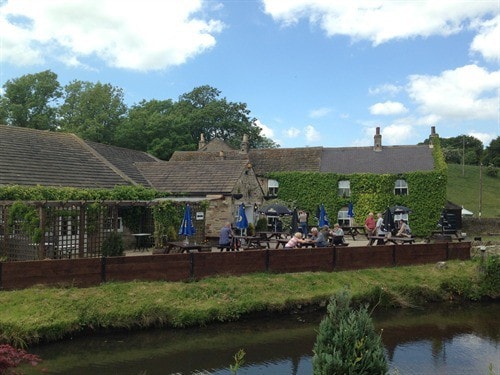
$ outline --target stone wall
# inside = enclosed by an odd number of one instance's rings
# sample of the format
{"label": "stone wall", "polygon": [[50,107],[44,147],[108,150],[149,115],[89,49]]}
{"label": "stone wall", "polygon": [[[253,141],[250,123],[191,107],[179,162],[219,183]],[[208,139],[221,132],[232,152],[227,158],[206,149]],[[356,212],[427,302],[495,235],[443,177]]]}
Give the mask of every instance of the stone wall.
{"label": "stone wall", "polygon": [[466,232],[469,238],[475,236],[491,234],[495,234],[500,235],[500,218],[462,218],[462,232]]}

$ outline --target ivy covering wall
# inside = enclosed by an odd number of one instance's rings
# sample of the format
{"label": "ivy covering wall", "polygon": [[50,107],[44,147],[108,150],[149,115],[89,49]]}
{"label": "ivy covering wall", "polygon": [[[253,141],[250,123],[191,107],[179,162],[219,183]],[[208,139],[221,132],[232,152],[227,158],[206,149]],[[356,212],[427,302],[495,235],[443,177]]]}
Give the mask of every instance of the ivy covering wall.
{"label": "ivy covering wall", "polygon": [[[436,228],[441,212],[446,202],[447,167],[439,145],[439,140],[435,139],[433,143],[434,171],[402,173],[397,175],[387,174],[342,174],[311,172],[278,172],[269,174],[269,178],[276,179],[279,183],[279,199],[290,203],[296,207],[308,211],[313,218],[319,204],[324,204],[331,223],[336,222],[338,211],[346,209],[350,201],[354,204],[355,222],[359,225],[363,225],[365,219],[369,212],[383,212],[388,206],[401,205],[411,208],[413,212],[410,216],[410,223],[413,233],[420,236],[427,235]],[[408,195],[394,195],[394,188],[396,179],[404,179],[408,185]],[[342,180],[348,180],[350,184],[351,195],[348,197],[338,195],[338,182]]]}

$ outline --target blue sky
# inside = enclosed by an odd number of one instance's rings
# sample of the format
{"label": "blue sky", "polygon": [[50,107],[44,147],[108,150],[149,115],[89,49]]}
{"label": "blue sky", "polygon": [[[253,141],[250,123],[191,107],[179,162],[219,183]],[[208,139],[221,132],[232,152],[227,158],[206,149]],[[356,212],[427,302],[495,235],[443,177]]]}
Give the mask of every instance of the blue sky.
{"label": "blue sky", "polygon": [[0,0],[0,86],[11,79],[49,69],[56,73],[62,86],[74,80],[108,83],[123,89],[128,106],[149,99],[174,99],[202,84],[218,88],[229,102],[245,102],[265,134],[283,147],[343,147],[372,145],[376,126],[380,127],[384,145],[416,144],[427,138],[433,125],[441,138],[465,134],[475,136],[486,145],[500,134],[500,0],[339,1],[331,0],[208,0]]}

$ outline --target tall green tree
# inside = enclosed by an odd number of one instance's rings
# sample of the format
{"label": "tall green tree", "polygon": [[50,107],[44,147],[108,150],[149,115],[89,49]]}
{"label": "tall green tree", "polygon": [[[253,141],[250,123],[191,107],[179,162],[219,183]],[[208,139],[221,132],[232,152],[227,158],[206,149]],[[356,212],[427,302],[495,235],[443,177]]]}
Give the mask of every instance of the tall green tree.
{"label": "tall green tree", "polygon": [[60,117],[60,130],[73,133],[84,139],[112,145],[116,130],[124,120],[127,109],[127,107],[124,103],[122,89],[113,86],[109,84],[95,83],[75,80],[64,87],[64,103],[61,105],[59,113]]}
{"label": "tall green tree", "polygon": [[222,139],[237,149],[240,145],[243,135],[247,134],[249,138],[249,144],[251,148],[266,147],[278,147],[275,143],[261,134],[262,130],[256,124],[256,119],[251,117],[246,104],[230,102],[225,98],[220,98],[221,91],[212,87],[206,85],[195,88],[190,92],[182,95],[174,107],[172,114],[175,118],[176,123],[180,125],[182,129],[189,132],[192,139],[192,146],[196,148],[201,134],[203,133],[207,141],[217,138]]}
{"label": "tall green tree", "polygon": [[[174,138],[177,131],[173,129],[168,114],[173,105],[172,100],[153,100],[147,101],[143,100],[129,108],[125,119],[117,128],[115,133],[114,144],[118,146],[137,150],[150,152],[155,149],[154,153],[157,157],[162,158],[162,152],[158,153],[153,145],[158,143],[162,140]],[[173,146],[172,144],[167,146],[170,153]],[[173,133],[174,137],[170,137]]]}
{"label": "tall green tree", "polygon": [[488,165],[492,165],[496,167],[500,167],[500,136],[495,139],[491,141],[488,147],[486,147],[484,154],[483,160],[483,164]]}
{"label": "tall green tree", "polygon": [[[478,165],[482,157],[483,149],[483,145],[481,141],[473,136],[464,135],[460,135],[456,137],[444,138],[440,139],[442,149],[447,163],[455,163],[460,164],[462,163],[470,165]],[[454,157],[450,158],[451,154]]]}
{"label": "tall green tree", "polygon": [[9,80],[3,85],[4,94],[0,99],[0,118],[5,124],[14,126],[32,128],[42,130],[55,130],[57,127],[57,110],[58,102],[62,95],[61,88],[57,78],[57,75],[49,70],[38,73],[25,75],[15,79]]}
{"label": "tall green tree", "polygon": [[175,150],[196,150],[202,133],[207,141],[218,138],[223,140],[238,149],[244,134],[248,134],[250,147],[256,148],[269,147],[278,147],[273,141],[261,135],[261,130],[256,124],[245,104],[229,102],[224,98],[220,98],[221,91],[209,86],[201,86],[188,93],[181,95],[176,103],[170,100],[161,101],[155,100],[143,101],[129,109],[127,118],[117,129],[115,136],[115,145],[149,152],[159,158],[168,161]]}

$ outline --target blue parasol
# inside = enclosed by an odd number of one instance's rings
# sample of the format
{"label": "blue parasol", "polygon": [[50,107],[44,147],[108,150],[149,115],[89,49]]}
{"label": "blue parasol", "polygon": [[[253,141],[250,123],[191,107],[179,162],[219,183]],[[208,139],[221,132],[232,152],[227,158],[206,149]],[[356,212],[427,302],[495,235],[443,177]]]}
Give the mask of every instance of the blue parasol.
{"label": "blue parasol", "polygon": [[354,211],[353,204],[352,202],[349,202],[348,206],[348,210],[347,214],[349,218],[349,222],[351,226],[352,225],[353,219],[355,215]]}
{"label": "blue parasol", "polygon": [[178,234],[186,236],[186,242],[188,241],[187,236],[191,236],[195,234],[195,229],[192,223],[191,214],[191,212],[189,204],[186,204],[186,205],[183,218]]}
{"label": "blue parasol", "polygon": [[329,225],[329,222],[325,209],[323,202],[320,207],[319,224],[318,222],[319,227],[322,227],[326,225]]}
{"label": "blue parasol", "polygon": [[236,223],[236,227],[242,232],[247,229],[249,225],[248,222],[245,211],[245,207],[243,203],[241,204],[240,205],[238,211],[238,217]]}

